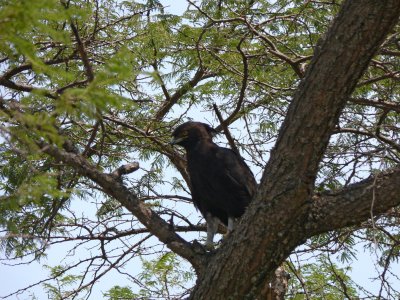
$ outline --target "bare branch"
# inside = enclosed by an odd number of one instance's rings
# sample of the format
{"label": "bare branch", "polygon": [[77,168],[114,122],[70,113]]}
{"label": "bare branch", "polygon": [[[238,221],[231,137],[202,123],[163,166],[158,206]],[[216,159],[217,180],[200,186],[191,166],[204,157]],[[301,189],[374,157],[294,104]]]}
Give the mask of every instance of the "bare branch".
{"label": "bare branch", "polygon": [[241,154],[236,146],[234,141],[227,126],[226,120],[225,122],[219,110],[217,105],[214,102],[213,107],[215,112],[222,128],[227,139],[232,150],[236,152],[239,156]]}
{"label": "bare branch", "polygon": [[195,243],[191,244],[186,241],[172,230],[167,222],[164,221],[158,214],[154,212],[146,205],[139,201],[136,195],[110,174],[103,173],[81,156],[73,153],[66,152],[52,145],[41,144],[42,151],[56,159],[63,162],[72,167],[80,174],[89,178],[100,186],[105,193],[119,201],[122,205],[136,216],[141,223],[147,227],[147,228],[173,251],[189,261],[193,265],[197,272],[201,272],[205,263],[205,250],[199,245]]}
{"label": "bare branch", "polygon": [[87,52],[83,43],[80,37],[79,32],[74,23],[71,20],[70,25],[76,39],[78,50],[82,59],[83,63],[85,67],[86,74],[89,81],[93,81],[94,77],[94,73],[88,57]]}
{"label": "bare branch", "polygon": [[121,166],[112,172],[111,175],[117,178],[117,179],[124,175],[132,173],[138,170],[139,168],[139,164],[138,162],[134,162],[129,164],[123,165]]}
{"label": "bare branch", "polygon": [[374,138],[383,142],[389,145],[398,151],[400,151],[400,144],[398,144],[393,140],[389,138],[384,136],[378,132],[373,133],[368,131],[364,131],[351,128],[340,128],[335,131],[335,132],[346,133],[351,133],[363,135]]}
{"label": "bare branch", "polygon": [[176,90],[176,92],[168,99],[163,103],[161,107],[155,115],[155,120],[159,121],[163,119],[163,117],[167,114],[174,104],[176,104],[179,99],[198,84],[200,81],[213,76],[215,75],[210,74],[206,74],[205,70],[201,68],[197,70],[198,71],[194,74],[193,78]]}
{"label": "bare branch", "polygon": [[350,101],[357,104],[371,106],[376,107],[382,109],[387,109],[392,110],[398,112],[400,112],[400,103],[393,102],[386,100],[373,100],[365,98],[350,98]]}
{"label": "bare branch", "polygon": [[42,94],[49,98],[56,99],[57,97],[50,91],[37,87],[29,85],[22,84],[18,84],[10,80],[6,79],[1,79],[0,77],[0,85],[4,85],[3,86],[17,91],[26,92],[32,92],[34,91],[39,94],[41,93]]}
{"label": "bare branch", "polygon": [[392,71],[394,72],[390,72],[370,79],[368,79],[357,84],[357,88],[358,87],[374,83],[382,80],[391,78],[395,80],[399,80],[400,78],[400,71]]}
{"label": "bare branch", "polygon": [[172,147],[167,148],[165,144],[161,141],[147,132],[125,122],[115,117],[108,115],[104,115],[103,118],[110,121],[120,125],[136,132],[142,136],[147,138],[162,149],[160,152],[164,154],[171,160],[182,175],[187,183],[190,181],[186,170],[185,160],[177,153],[173,149]]}

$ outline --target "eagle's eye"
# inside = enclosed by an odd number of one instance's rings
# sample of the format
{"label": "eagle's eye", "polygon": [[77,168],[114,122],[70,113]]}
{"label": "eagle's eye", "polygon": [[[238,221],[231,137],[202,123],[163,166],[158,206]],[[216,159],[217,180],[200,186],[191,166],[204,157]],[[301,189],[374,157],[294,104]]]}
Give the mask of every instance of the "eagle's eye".
{"label": "eagle's eye", "polygon": [[189,134],[187,130],[185,130],[179,133],[175,135],[174,134],[171,141],[170,142],[171,145],[179,144],[180,142],[185,141],[188,137]]}
{"label": "eagle's eye", "polygon": [[187,130],[183,131],[179,134],[178,138],[179,137],[181,139],[186,139],[187,138],[189,134]]}

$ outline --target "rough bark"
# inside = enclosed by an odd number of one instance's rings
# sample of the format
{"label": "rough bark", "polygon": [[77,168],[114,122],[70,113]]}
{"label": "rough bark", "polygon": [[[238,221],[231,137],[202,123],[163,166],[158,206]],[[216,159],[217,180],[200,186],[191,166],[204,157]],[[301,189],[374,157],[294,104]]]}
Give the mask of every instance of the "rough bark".
{"label": "rough bark", "polygon": [[[392,207],[400,204],[400,166],[383,172],[363,181],[336,192],[327,192],[322,195],[314,195],[311,200],[307,202],[309,206],[307,218],[301,218],[297,220],[297,227],[304,237],[310,237],[319,233],[358,224],[370,217],[371,213],[375,216],[386,211]],[[80,174],[89,178],[100,186],[109,196],[114,197],[146,226],[146,232],[151,232],[167,245],[170,249],[189,261],[200,274],[205,272],[209,254],[204,251],[200,245],[187,243],[180,236],[173,232],[169,225],[150,209],[141,203],[133,193],[126,188],[120,180],[119,176],[115,176],[114,172],[110,174],[103,173],[81,156],[77,154],[65,151],[49,145],[41,145],[42,151],[72,167]],[[260,293],[266,296],[279,295],[273,285],[271,290],[268,282]],[[274,282],[275,273],[270,281]],[[285,282],[285,277],[278,284]],[[276,277],[282,277],[281,272]]]}
{"label": "rough bark", "polygon": [[[377,51],[384,38],[397,22],[400,11],[400,1],[376,1],[372,0],[354,1],[350,0],[343,3],[341,10],[324,38],[319,44],[307,72],[294,97],[267,166],[257,195],[244,216],[240,225],[209,262],[206,273],[202,273],[190,298],[195,299],[261,299],[263,287],[270,279],[274,271],[297,246],[303,243],[308,236],[301,225],[306,223],[310,210],[309,202],[311,198],[314,183],[320,161],[341,111],[359,79],[372,57]],[[341,215],[341,211],[336,209],[330,214]]]}
{"label": "rough bark", "polygon": [[305,229],[304,234],[309,237],[317,234],[344,227],[358,225],[373,216],[374,217],[386,212],[390,208],[400,204],[400,195],[398,186],[400,185],[400,166],[374,175],[367,179],[336,192],[328,192],[321,195],[314,196],[310,202],[310,207],[307,222],[301,227]]}
{"label": "rough bark", "polygon": [[288,285],[288,280],[290,279],[289,274],[285,271],[283,267],[279,267],[274,273],[270,284],[268,281],[265,287],[263,292],[262,290],[261,295],[262,299],[271,300],[283,300],[285,299],[285,295],[287,291]]}
{"label": "rough bark", "polygon": [[312,196],[314,183],[320,161],[341,111],[363,72],[386,35],[397,21],[400,13],[400,0],[366,0],[354,1],[344,1],[342,9],[326,35],[321,41],[315,51],[314,57],[293,99],[261,182],[259,192],[236,229],[214,254],[208,254],[197,244],[190,244],[176,234],[164,220],[138,200],[136,196],[114,175],[103,173],[81,156],[47,145],[42,145],[45,153],[73,167],[76,171],[97,183],[107,194],[121,202],[147,228],[173,251],[185,258],[193,265],[199,275],[197,284],[191,295],[191,299],[261,299],[266,297],[266,283],[271,282],[275,270],[297,246],[313,235],[342,227],[359,224],[374,214],[379,214],[400,203],[400,168],[391,170],[335,193]]}

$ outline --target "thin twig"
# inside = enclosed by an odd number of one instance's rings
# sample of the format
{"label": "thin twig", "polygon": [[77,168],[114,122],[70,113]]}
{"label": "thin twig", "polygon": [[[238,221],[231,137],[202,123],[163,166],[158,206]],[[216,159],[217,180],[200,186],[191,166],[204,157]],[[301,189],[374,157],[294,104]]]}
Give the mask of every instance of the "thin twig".
{"label": "thin twig", "polygon": [[83,62],[88,80],[89,80],[89,82],[93,81],[94,77],[93,69],[92,69],[86,50],[82,41],[80,37],[79,32],[77,28],[73,22],[71,21],[70,25],[76,39],[77,44],[79,52]]}
{"label": "thin twig", "polygon": [[240,154],[240,153],[234,142],[226,123],[223,119],[221,114],[216,104],[214,102],[213,106],[214,110],[223,129],[225,135],[232,150],[238,154],[239,156]]}

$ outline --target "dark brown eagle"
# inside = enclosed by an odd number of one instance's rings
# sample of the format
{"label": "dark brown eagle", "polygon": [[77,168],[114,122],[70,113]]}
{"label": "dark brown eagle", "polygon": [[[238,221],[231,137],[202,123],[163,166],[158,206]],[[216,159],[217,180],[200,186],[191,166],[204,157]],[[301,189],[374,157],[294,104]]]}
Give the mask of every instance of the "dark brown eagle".
{"label": "dark brown eagle", "polygon": [[206,220],[207,224],[207,238],[206,245],[210,248],[213,244],[213,238],[218,228],[219,220],[228,227],[228,232],[233,230],[235,218],[236,219],[242,216],[256,191],[256,182],[253,174],[242,158],[232,150],[218,146],[211,139],[216,132],[213,128],[206,124],[198,122],[186,122],[176,128],[172,135],[173,137],[171,144],[176,144],[185,148],[187,155],[187,169],[190,177],[192,192],[192,197],[194,204],[200,211]]}

